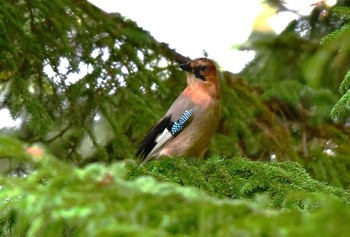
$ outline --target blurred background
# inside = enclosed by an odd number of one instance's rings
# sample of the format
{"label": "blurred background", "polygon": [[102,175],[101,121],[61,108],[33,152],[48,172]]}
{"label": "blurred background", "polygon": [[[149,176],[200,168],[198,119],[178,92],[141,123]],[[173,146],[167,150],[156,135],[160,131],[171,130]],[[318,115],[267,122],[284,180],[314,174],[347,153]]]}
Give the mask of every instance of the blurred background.
{"label": "blurred background", "polygon": [[[350,175],[349,120],[347,98],[348,84],[350,80],[349,67],[350,34],[348,28],[349,1],[283,1],[277,0],[255,1],[243,1],[233,4],[226,1],[142,1],[82,1],[55,0],[48,2],[35,1],[10,3],[4,2],[0,10],[3,17],[1,22],[0,101],[1,134],[11,135],[29,146],[43,147],[60,159],[82,166],[92,162],[110,162],[133,158],[139,142],[151,126],[159,119],[185,86],[184,73],[178,69],[177,64],[193,58],[208,56],[219,64],[223,106],[220,126],[205,157],[217,155],[228,158],[239,156],[268,162],[285,161],[297,161],[315,178],[340,187],[349,187]],[[4,173],[19,166],[7,161],[3,154]]]}

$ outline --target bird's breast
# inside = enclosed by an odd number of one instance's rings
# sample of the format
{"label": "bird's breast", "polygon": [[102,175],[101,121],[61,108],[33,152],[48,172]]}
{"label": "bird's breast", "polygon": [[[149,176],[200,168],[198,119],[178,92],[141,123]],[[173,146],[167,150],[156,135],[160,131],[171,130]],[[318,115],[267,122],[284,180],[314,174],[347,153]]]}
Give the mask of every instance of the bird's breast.
{"label": "bird's breast", "polygon": [[[220,100],[212,97],[204,90],[200,88],[198,90],[194,90],[187,88],[180,97],[181,101],[180,100],[176,102],[179,106],[183,106],[186,110],[193,109],[193,115],[190,122],[187,127],[172,140],[161,152],[162,155],[171,156],[185,156],[202,157],[208,146],[211,138],[214,134],[219,123],[220,117]],[[178,119],[179,115],[176,110],[170,109],[173,114],[174,118]]]}

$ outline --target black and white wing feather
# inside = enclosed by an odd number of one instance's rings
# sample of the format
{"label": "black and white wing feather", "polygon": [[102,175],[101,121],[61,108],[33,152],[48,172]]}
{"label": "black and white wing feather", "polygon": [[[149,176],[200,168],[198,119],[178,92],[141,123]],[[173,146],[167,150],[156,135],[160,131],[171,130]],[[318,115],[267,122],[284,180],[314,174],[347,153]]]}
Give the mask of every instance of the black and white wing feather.
{"label": "black and white wing feather", "polygon": [[157,124],[152,128],[150,130],[144,139],[141,143],[136,155],[142,158],[143,163],[147,161],[158,154],[168,143],[188,126],[193,116],[194,109],[191,109],[184,112],[179,118],[176,122],[171,120],[171,114],[165,117]]}

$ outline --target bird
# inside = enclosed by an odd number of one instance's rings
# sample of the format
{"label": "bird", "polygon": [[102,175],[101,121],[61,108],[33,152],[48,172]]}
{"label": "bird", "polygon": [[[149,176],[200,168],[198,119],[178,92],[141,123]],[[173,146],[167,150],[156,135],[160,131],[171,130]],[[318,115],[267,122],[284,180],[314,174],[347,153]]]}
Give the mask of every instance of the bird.
{"label": "bird", "polygon": [[187,86],[170,107],[163,117],[159,120],[157,124],[150,129],[147,134],[141,142],[135,156],[141,156],[141,165],[152,159],[157,159],[161,157],[190,157],[203,158],[203,157],[218,126],[220,118],[221,108],[220,99],[221,95],[220,91],[219,80],[216,67],[213,61],[207,58],[198,58],[179,65],[180,68],[185,71],[187,80]]}

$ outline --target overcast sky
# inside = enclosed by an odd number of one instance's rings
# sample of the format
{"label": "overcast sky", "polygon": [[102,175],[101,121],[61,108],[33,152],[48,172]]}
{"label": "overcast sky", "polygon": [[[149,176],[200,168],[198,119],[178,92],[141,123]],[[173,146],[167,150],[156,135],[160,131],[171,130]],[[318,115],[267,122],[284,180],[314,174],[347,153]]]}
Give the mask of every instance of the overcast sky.
{"label": "overcast sky", "polygon": [[175,48],[181,54],[194,58],[203,56],[203,49],[209,54],[209,57],[215,59],[224,69],[236,72],[242,69],[246,62],[253,57],[253,53],[241,52],[233,49],[233,46],[244,42],[249,35],[256,17],[263,8],[258,0],[254,0],[236,1],[240,5],[235,5],[233,1],[223,0],[210,1],[206,0],[178,0],[174,1],[150,0],[143,1],[139,0],[117,0],[113,1],[103,0],[89,0],[95,5],[108,12],[118,12],[122,15],[135,21],[140,26],[151,33],[158,41],[168,43],[171,48]]}
{"label": "overcast sky", "polygon": [[[253,25],[260,27],[270,28],[274,30],[278,33],[292,20],[298,17],[296,14],[286,13],[275,14],[274,10],[261,3],[265,1],[257,0],[231,1],[229,0],[178,0],[174,1],[154,0],[88,0],[102,9],[107,12],[119,12],[120,14],[133,20],[140,26],[151,33],[158,41],[169,43],[170,47],[174,48],[181,54],[194,58],[203,56],[203,49],[209,54],[209,57],[215,59],[223,69],[233,72],[239,72],[254,55],[252,52],[242,52],[232,47],[246,41],[251,32]],[[287,7],[297,11],[301,14],[308,14],[315,3],[320,2],[320,0],[286,0]],[[337,0],[327,0],[328,3],[334,4]]]}

